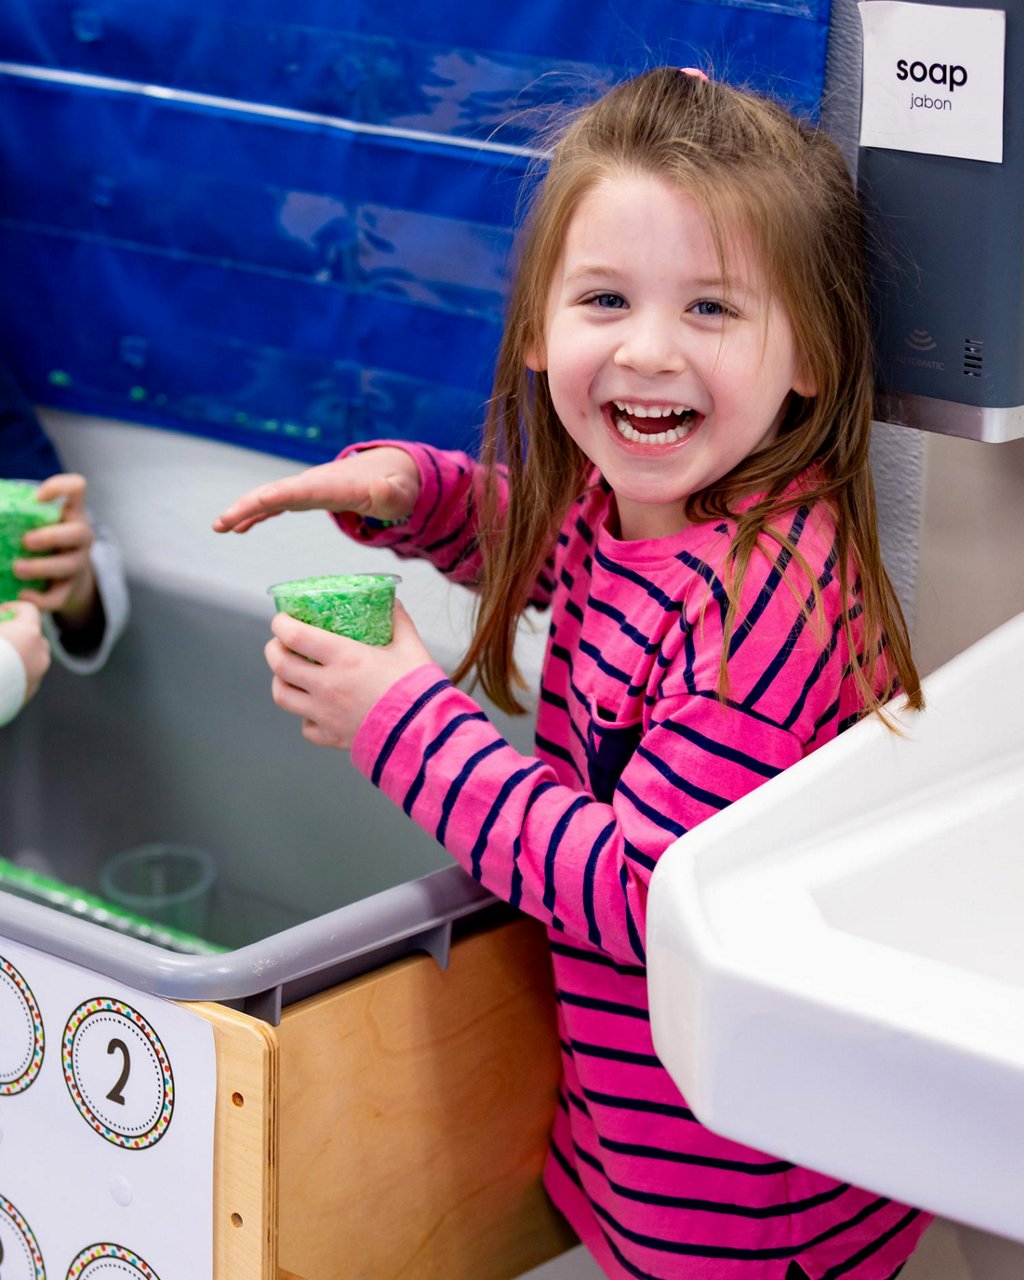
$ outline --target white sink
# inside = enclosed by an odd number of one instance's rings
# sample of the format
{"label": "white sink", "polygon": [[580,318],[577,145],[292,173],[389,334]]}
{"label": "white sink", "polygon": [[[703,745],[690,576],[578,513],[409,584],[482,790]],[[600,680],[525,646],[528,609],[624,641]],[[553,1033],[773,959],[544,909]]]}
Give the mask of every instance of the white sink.
{"label": "white sink", "polygon": [[903,738],[868,720],[674,843],[653,876],[648,909],[648,959],[654,1045],[703,1124],[728,1137],[992,1233],[1024,1240],[1024,617],[1018,616],[927,679],[927,711],[903,717]]}

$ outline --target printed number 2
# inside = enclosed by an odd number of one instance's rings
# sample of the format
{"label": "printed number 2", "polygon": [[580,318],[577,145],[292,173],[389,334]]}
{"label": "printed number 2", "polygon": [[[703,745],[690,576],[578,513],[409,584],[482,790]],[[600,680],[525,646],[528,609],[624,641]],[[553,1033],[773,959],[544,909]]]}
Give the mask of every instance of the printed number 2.
{"label": "printed number 2", "polygon": [[108,1055],[120,1050],[123,1059],[121,1073],[110,1091],[106,1096],[110,1101],[124,1106],[126,1101],[121,1091],[127,1082],[130,1072],[130,1057],[128,1048],[123,1041],[114,1037],[109,1043],[107,1049]]}

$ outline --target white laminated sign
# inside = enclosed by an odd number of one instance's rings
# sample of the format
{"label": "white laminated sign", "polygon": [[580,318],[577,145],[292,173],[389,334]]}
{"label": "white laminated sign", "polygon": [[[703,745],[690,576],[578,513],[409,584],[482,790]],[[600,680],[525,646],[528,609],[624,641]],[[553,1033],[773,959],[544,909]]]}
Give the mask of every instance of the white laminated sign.
{"label": "white laminated sign", "polygon": [[1003,10],[966,8],[890,0],[864,0],[859,4],[864,40],[861,146],[865,146],[1001,163],[1003,156],[1003,116],[1006,14]]}

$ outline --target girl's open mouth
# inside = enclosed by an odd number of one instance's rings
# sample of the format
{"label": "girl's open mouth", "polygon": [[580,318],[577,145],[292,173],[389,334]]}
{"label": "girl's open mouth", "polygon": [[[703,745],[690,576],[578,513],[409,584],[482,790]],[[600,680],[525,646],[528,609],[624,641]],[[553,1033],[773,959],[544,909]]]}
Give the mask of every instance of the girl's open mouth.
{"label": "girl's open mouth", "polygon": [[686,439],[696,425],[698,415],[695,409],[683,405],[647,406],[615,401],[609,407],[612,424],[620,435],[628,441],[652,446],[674,444]]}

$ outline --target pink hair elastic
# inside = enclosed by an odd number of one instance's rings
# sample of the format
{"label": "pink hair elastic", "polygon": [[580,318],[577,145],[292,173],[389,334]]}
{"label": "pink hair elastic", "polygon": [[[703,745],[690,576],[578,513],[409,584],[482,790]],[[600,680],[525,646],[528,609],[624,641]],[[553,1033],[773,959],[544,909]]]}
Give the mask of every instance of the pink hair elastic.
{"label": "pink hair elastic", "polygon": [[681,73],[706,82],[708,81],[708,76],[704,72],[697,68],[691,67],[682,67],[678,69]]}

